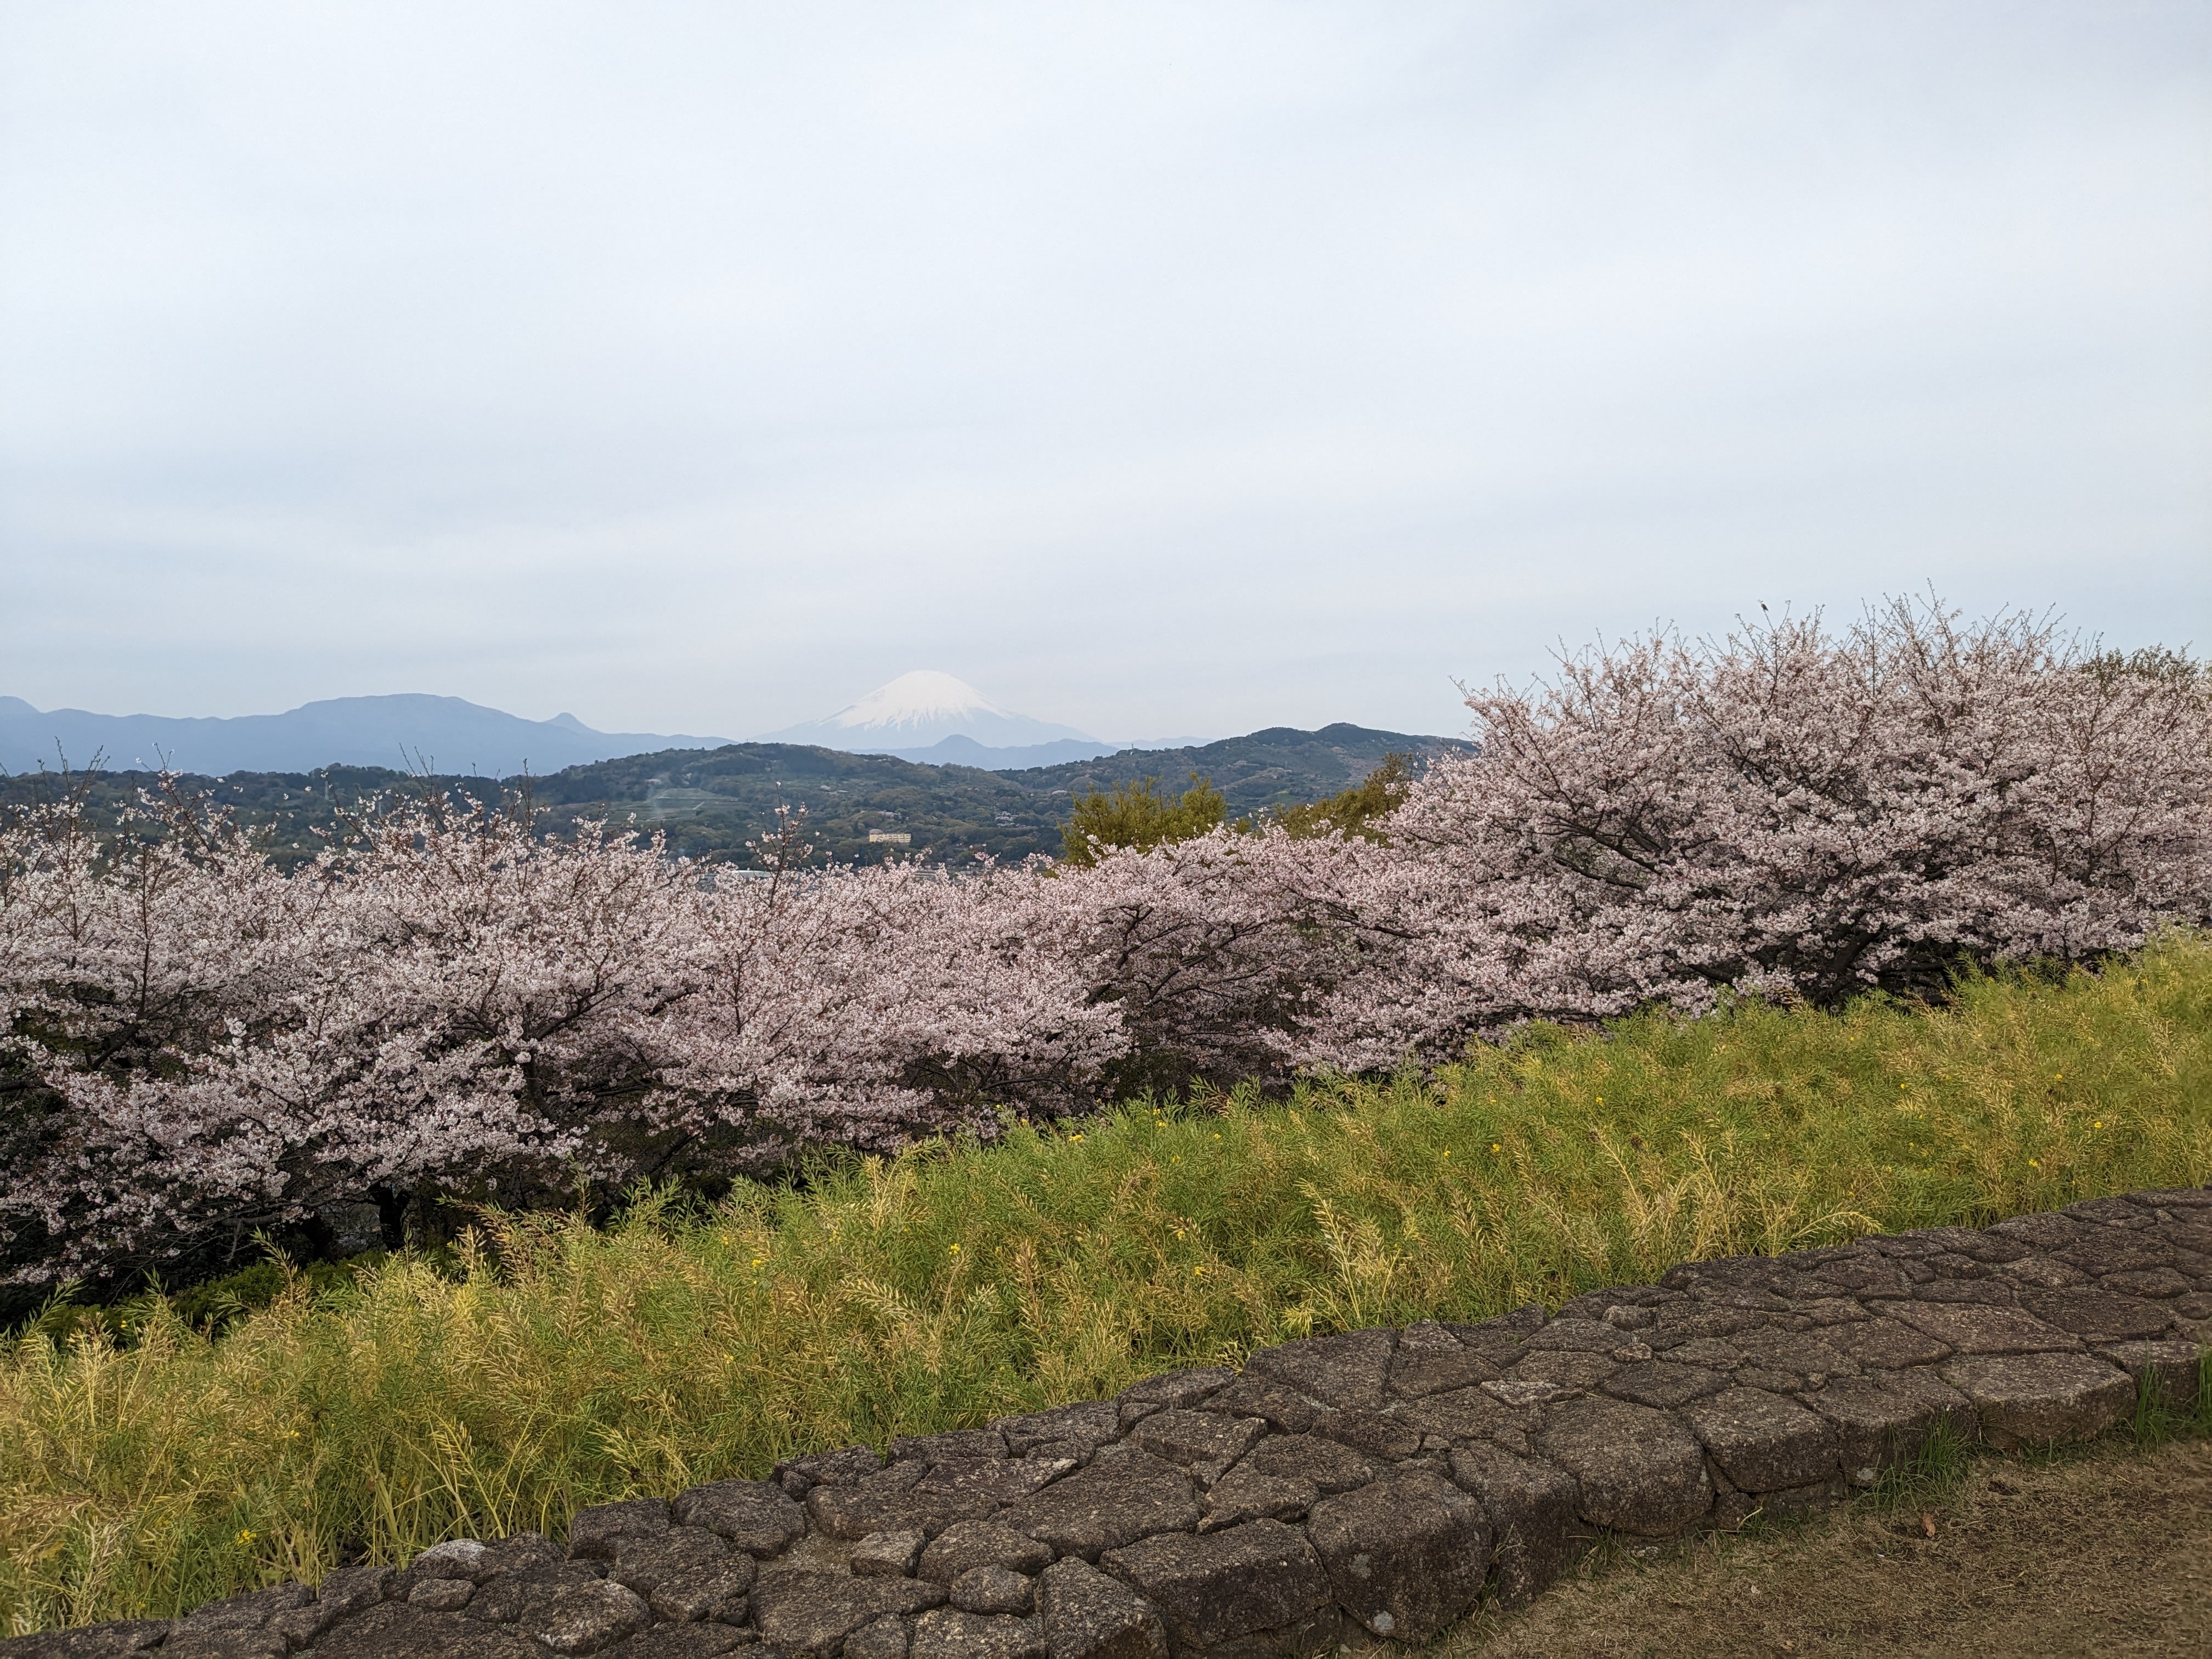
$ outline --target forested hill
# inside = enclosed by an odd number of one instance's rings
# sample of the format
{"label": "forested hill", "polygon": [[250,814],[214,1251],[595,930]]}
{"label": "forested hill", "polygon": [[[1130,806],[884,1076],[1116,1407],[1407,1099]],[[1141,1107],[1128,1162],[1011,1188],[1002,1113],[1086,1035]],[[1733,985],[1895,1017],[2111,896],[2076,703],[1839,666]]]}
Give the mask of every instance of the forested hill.
{"label": "forested hill", "polygon": [[1391,752],[1406,754],[1421,765],[1446,752],[1472,749],[1462,740],[1376,731],[1340,722],[1313,732],[1280,726],[1197,747],[1169,750],[1124,750],[1115,755],[1006,775],[1036,790],[1080,793],[1157,775],[1164,785],[1183,783],[1194,771],[1223,791],[1232,815],[1242,816],[1331,796],[1361,781]]}
{"label": "forested hill", "polygon": [[[1222,791],[1236,817],[1323,798],[1357,783],[1393,751],[1410,755],[1419,766],[1465,743],[1336,724],[1314,732],[1279,727],[1185,750],[1126,751],[1096,759],[1009,773],[935,766],[799,745],[742,743],[709,750],[678,750],[583,764],[538,778],[416,777],[385,769],[332,766],[308,773],[236,773],[222,779],[185,777],[181,787],[206,792],[270,836],[278,857],[288,863],[313,854],[340,813],[370,798],[447,789],[483,798],[526,787],[552,828],[592,817],[665,832],[675,851],[750,864],[744,844],[771,833],[778,805],[805,807],[804,836],[817,861],[865,862],[913,853],[960,863],[980,853],[1013,861],[1035,852],[1056,853],[1074,795],[1152,777],[1178,789],[1194,771]],[[76,781],[104,822],[155,781],[145,772],[118,772]],[[0,781],[0,805],[53,797],[64,781],[37,773]],[[871,834],[908,836],[906,842],[868,840]]]}

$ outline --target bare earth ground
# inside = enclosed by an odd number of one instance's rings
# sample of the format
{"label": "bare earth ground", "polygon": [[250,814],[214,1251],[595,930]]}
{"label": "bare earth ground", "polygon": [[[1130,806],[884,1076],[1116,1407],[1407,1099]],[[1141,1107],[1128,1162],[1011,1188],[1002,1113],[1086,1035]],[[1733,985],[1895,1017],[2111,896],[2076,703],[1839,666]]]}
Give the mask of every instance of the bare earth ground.
{"label": "bare earth ground", "polygon": [[1524,1611],[1475,1614],[1426,1650],[1444,1659],[1620,1659],[1694,1656],[2202,1656],[2212,1655],[2212,1442],[2196,1437],[2144,1451],[2108,1442],[2061,1458],[1980,1457],[1948,1495],[1906,1508],[1878,1510],[1864,1500],[1839,1516],[1731,1538],[1712,1537],[1636,1554],[1613,1547],[1592,1555]]}

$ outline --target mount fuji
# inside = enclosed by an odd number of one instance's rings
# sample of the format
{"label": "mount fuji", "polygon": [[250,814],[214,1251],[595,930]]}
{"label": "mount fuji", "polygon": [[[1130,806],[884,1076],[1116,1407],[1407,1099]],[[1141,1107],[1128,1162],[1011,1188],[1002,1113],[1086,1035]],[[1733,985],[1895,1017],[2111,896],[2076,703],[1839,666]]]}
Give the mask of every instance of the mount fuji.
{"label": "mount fuji", "polygon": [[921,669],[903,674],[822,720],[764,734],[757,741],[811,745],[848,752],[885,755],[931,764],[961,764],[1001,770],[1093,758],[1126,746],[1103,742],[1074,728],[1036,720],[1005,708],[953,675]]}

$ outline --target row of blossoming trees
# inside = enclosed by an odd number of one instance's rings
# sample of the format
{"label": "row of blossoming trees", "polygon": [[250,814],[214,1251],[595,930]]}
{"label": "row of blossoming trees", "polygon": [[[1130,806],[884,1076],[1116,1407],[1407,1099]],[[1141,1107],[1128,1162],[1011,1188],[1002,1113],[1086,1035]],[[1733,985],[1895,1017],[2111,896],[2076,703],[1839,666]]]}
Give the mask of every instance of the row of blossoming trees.
{"label": "row of blossoming trees", "polygon": [[690,866],[651,842],[595,829],[554,838],[516,811],[434,799],[372,814],[314,864],[287,878],[216,811],[181,797],[149,802],[142,835],[102,842],[66,799],[0,828],[0,1228],[19,1279],[148,1264],[223,1234],[373,1199],[390,1211],[412,1196],[531,1204],[589,1181],[603,1192],[643,1176],[743,1173],[823,1143],[882,1150],[936,1130],[990,1127],[1000,1110],[1066,1114],[1134,1082],[1359,1070],[1449,1058],[1472,1039],[1532,1018],[1592,1022],[1656,1002],[1695,1014],[1727,993],[1832,1002],[1864,988],[1935,990],[1960,960],[2088,959],[2212,912],[2212,728],[2203,674],[2180,659],[2087,654],[2018,615],[1974,625],[1900,603],[1837,637],[1812,620],[1758,624],[1714,645],[1659,637],[1568,659],[1548,686],[1469,696],[1480,752],[1433,766],[1379,821],[1230,828],[1147,851],[1104,849],[1091,866],[985,870],[957,879],[916,866],[809,871],[771,848],[766,877]]}

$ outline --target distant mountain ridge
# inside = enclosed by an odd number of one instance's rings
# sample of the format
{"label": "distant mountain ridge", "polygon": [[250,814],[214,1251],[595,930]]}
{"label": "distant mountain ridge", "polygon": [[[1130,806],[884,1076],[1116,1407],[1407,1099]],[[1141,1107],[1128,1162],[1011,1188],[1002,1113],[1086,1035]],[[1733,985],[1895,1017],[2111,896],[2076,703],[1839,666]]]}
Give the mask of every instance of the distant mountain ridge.
{"label": "distant mountain ridge", "polygon": [[[643,753],[726,745],[720,737],[598,732],[567,712],[539,722],[445,696],[399,694],[316,701],[279,714],[216,718],[100,714],[72,708],[42,711],[21,698],[0,696],[0,769],[16,773],[65,765],[81,770],[99,755],[110,769],[175,769],[197,775],[224,776],[237,771],[303,773],[334,765],[492,777],[547,772]],[[888,683],[832,716],[756,739],[892,757],[930,766],[958,765],[1008,771],[1096,758],[1127,750],[1184,746],[1188,738],[1120,744],[1006,710],[951,674],[918,670]]]}
{"label": "distant mountain ridge", "polygon": [[[1165,750],[1133,750],[1013,772],[913,763],[886,756],[764,742],[626,756],[530,777],[527,791],[550,830],[591,818],[665,835],[672,851],[702,859],[751,864],[748,846],[774,834],[778,806],[804,806],[800,834],[817,862],[847,864],[915,855],[965,868],[980,854],[1012,863],[1035,853],[1055,854],[1076,795],[1153,776],[1177,790],[1194,771],[1222,789],[1232,817],[1245,817],[1332,795],[1362,780],[1391,752],[1410,756],[1417,770],[1442,756],[1471,750],[1464,740],[1383,732],[1340,723],[1314,732],[1278,727],[1209,744]],[[246,773],[197,781],[244,823],[267,834],[281,861],[312,857],[339,814],[369,797],[441,788],[489,797],[489,780],[460,776],[413,778],[398,769],[328,766],[295,773]],[[153,781],[143,774],[119,772],[89,781],[94,817],[109,818]],[[52,795],[52,781],[22,776],[0,781],[0,807]]]}
{"label": "distant mountain ridge", "polygon": [[40,710],[21,698],[0,696],[0,765],[15,773],[65,763],[81,770],[99,753],[111,769],[175,769],[212,777],[240,771],[303,773],[337,764],[501,777],[528,771],[543,773],[642,752],[722,746],[728,738],[665,734],[599,732],[566,712],[548,721],[531,720],[455,698],[419,693],[319,700],[279,714],[204,718],[99,714],[76,709]]}

